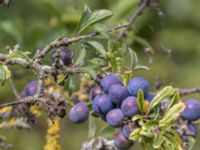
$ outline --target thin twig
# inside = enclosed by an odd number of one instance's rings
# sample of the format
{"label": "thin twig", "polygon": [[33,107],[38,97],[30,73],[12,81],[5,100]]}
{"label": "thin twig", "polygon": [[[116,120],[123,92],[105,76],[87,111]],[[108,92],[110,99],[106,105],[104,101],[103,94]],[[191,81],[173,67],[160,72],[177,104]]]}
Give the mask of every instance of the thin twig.
{"label": "thin twig", "polygon": [[[39,60],[46,56],[49,51],[54,48],[57,48],[63,46],[67,46],[73,43],[77,42],[81,40],[88,39],[92,38],[98,35],[100,35],[100,33],[98,32],[93,32],[91,33],[90,33],[86,35],[81,35],[76,37],[68,38],[63,36],[59,38],[45,46],[42,50],[38,50],[34,57],[33,56],[33,60],[41,61]],[[114,32],[123,28],[127,28],[129,25],[130,24],[127,24],[123,25],[115,27],[109,29],[108,32]]]}
{"label": "thin twig", "polygon": [[26,97],[18,101],[9,102],[2,104],[0,104],[0,108],[8,106],[13,106],[21,104],[33,103],[38,102],[42,102],[42,104],[45,100],[41,98],[33,97],[35,96],[29,96],[31,97]]}
{"label": "thin twig", "polygon": [[160,74],[158,73],[157,72],[155,85],[155,90],[160,90],[162,87],[163,82],[160,78]]}
{"label": "thin twig", "polygon": [[12,77],[10,77],[9,80],[10,85],[14,94],[18,101],[19,99],[20,101],[21,97],[20,94],[19,94],[13,81]]}
{"label": "thin twig", "polygon": [[117,40],[119,40],[124,37],[125,37],[126,33],[132,26],[135,21],[145,9],[148,5],[148,1],[150,0],[144,0],[141,4],[139,8],[135,11],[133,13],[129,20],[129,24],[126,26],[124,31],[120,33],[118,37],[117,36]]}
{"label": "thin twig", "polygon": [[178,90],[180,91],[180,95],[183,96],[184,96],[196,93],[200,93],[200,87],[195,87],[193,88],[183,89],[179,88]]}

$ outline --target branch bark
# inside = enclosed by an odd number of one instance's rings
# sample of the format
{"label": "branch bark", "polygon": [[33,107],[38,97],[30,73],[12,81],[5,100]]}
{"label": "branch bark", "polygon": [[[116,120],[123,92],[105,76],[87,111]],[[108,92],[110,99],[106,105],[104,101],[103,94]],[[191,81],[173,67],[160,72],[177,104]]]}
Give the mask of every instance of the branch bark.
{"label": "branch bark", "polygon": [[43,98],[39,98],[32,96],[28,97],[26,97],[21,99],[18,101],[9,102],[2,104],[0,104],[0,108],[8,106],[13,106],[21,104],[25,104],[32,103],[32,104],[36,102],[40,102],[44,103],[45,100]]}
{"label": "branch bark", "polygon": [[9,80],[10,85],[14,94],[18,101],[19,99],[20,101],[21,97],[20,94],[19,94],[13,81],[12,77],[10,77]]}
{"label": "branch bark", "polygon": [[129,20],[128,25],[126,26],[124,31],[120,33],[118,37],[117,36],[117,40],[119,40],[126,36],[126,32],[130,29],[135,21],[145,9],[148,5],[149,0],[144,0],[141,4],[139,8],[135,11],[133,13]]}
{"label": "branch bark", "polygon": [[180,95],[183,96],[190,95],[191,94],[200,93],[200,87],[193,87],[195,88],[191,88],[185,89],[186,88],[182,89],[177,89],[180,91]]}

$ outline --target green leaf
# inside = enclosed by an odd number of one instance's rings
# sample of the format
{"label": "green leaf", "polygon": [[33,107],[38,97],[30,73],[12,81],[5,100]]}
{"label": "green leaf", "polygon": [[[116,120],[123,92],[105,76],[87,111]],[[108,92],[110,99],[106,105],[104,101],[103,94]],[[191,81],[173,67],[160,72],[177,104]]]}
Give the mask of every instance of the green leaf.
{"label": "green leaf", "polygon": [[86,7],[81,18],[81,20],[78,26],[78,30],[79,32],[77,33],[81,33],[83,32],[87,29],[92,25],[94,25],[94,24],[106,19],[112,16],[112,12],[108,10],[104,9],[101,10],[97,10],[91,13],[89,8],[87,7]]}
{"label": "green leaf", "polygon": [[103,38],[108,39],[110,37],[108,29],[104,24],[98,23],[96,24],[91,28],[94,30],[94,31],[99,33]]}
{"label": "green leaf", "polygon": [[140,132],[140,135],[150,138],[153,138],[153,134],[152,134],[151,130],[146,129],[142,129]]}
{"label": "green leaf", "polygon": [[80,82],[78,81],[76,76],[70,76],[65,80],[64,89],[68,91],[69,91],[70,94],[77,90],[78,86],[77,87],[77,82]]}
{"label": "green leaf", "polygon": [[144,94],[142,90],[140,89],[137,94],[137,105],[141,113],[145,112],[143,111],[144,105]]}
{"label": "green leaf", "polygon": [[135,65],[138,64],[138,57],[136,52],[131,49],[128,50],[131,50],[134,58],[134,61]]}
{"label": "green leaf", "polygon": [[188,136],[188,140],[189,142],[188,146],[188,150],[192,150],[195,144],[195,140],[196,141],[194,137],[190,136]]}
{"label": "green leaf", "polygon": [[91,138],[95,136],[96,130],[96,125],[94,117],[91,115],[89,115],[89,127],[88,134],[88,138]]}
{"label": "green leaf", "polygon": [[149,67],[137,64],[133,69],[134,71],[143,70],[150,70]]}
{"label": "green leaf", "polygon": [[129,61],[131,71],[133,69],[135,64],[136,64],[138,60],[137,61],[138,57],[137,59],[137,54],[131,49],[130,48],[128,49],[130,60],[129,59],[130,63]]}
{"label": "green leaf", "polygon": [[112,138],[115,133],[115,129],[112,127],[108,125],[105,126],[99,131],[97,135],[101,137],[110,138]]}
{"label": "green leaf", "polygon": [[132,117],[132,121],[136,121],[136,120],[144,118],[143,117],[143,116],[139,114],[136,115],[135,115]]}
{"label": "green leaf", "polygon": [[164,140],[162,132],[158,133],[157,133],[154,138],[153,143],[153,147],[157,149],[160,148],[160,147]]}
{"label": "green leaf", "polygon": [[172,98],[171,103],[169,107],[170,107],[178,103],[180,99],[180,96],[178,91],[177,90]]}
{"label": "green leaf", "polygon": [[105,51],[104,46],[100,43],[96,41],[89,41],[85,42],[85,43],[91,46],[98,52],[103,55],[105,55]]}
{"label": "green leaf", "polygon": [[25,59],[28,60],[30,59],[28,55],[29,55],[32,53],[28,51],[14,50],[16,51],[12,51],[8,56],[8,59],[19,58]]}
{"label": "green leaf", "polygon": [[150,129],[148,128],[154,127],[159,125],[159,122],[155,120],[151,120],[149,121],[144,124],[144,128]]}
{"label": "green leaf", "polygon": [[159,123],[161,126],[169,123],[173,120],[177,118],[184,109],[185,108],[185,104],[182,102],[180,102],[178,103],[173,106],[165,113],[163,118],[159,121]]}
{"label": "green leaf", "polygon": [[55,81],[59,84],[63,83],[66,78],[68,74],[61,74],[57,75],[57,81]]}
{"label": "green leaf", "polygon": [[105,63],[106,61],[100,58],[99,58],[95,57],[97,58],[93,58],[87,61],[93,64],[93,65],[97,65],[100,66],[105,65]]}
{"label": "green leaf", "polygon": [[10,78],[11,74],[10,70],[9,69],[6,65],[0,64],[0,82],[2,82],[2,83],[6,80]]}
{"label": "green leaf", "polygon": [[171,129],[170,129],[169,133],[164,135],[163,135],[167,140],[171,142],[174,147],[175,147],[174,150],[183,150],[182,144],[182,140],[180,136],[175,130]]}
{"label": "green leaf", "polygon": [[140,134],[141,128],[137,128],[130,134],[129,138],[130,140],[135,141],[140,137]]}
{"label": "green leaf", "polygon": [[173,87],[169,86],[165,87],[158,93],[156,95],[153,99],[151,103],[150,104],[150,108],[149,111],[152,107],[153,108],[157,105],[163,100],[171,96],[175,93],[175,89]]}
{"label": "green leaf", "polygon": [[85,47],[82,47],[78,49],[75,55],[74,61],[73,64],[76,65],[80,64],[81,61],[83,61],[86,55],[86,52]]}
{"label": "green leaf", "polygon": [[91,11],[89,7],[86,5],[85,4],[84,10],[82,14],[81,18],[77,27],[77,31],[81,32],[80,31],[81,29],[87,21],[90,15],[91,15]]}
{"label": "green leaf", "polygon": [[89,66],[85,66],[87,67],[82,67],[78,69],[80,72],[89,74],[93,79],[96,79],[96,73],[94,69]]}

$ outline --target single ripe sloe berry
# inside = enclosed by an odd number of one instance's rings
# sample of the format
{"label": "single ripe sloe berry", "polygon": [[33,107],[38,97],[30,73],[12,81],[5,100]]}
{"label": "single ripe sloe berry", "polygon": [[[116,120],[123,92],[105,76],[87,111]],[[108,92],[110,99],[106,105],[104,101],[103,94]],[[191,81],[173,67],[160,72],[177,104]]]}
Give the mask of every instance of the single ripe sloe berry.
{"label": "single ripe sloe berry", "polygon": [[145,97],[147,96],[149,88],[149,84],[148,81],[143,78],[139,77],[138,77],[131,79],[128,83],[126,87],[130,95],[137,97],[137,94],[140,89],[143,91]]}
{"label": "single ripe sloe berry", "polygon": [[103,94],[102,95],[98,95],[94,98],[92,107],[93,107],[94,112],[103,114],[108,112],[109,111],[113,108],[112,103],[111,97],[109,95]]}
{"label": "single ripe sloe berry", "polygon": [[[61,55],[61,59],[63,62],[65,66],[67,66],[71,65],[73,57],[73,53],[70,49],[63,47],[58,48],[60,49]],[[56,51],[55,49],[52,53],[51,57],[53,62],[55,61],[56,57]]]}
{"label": "single ripe sloe berry", "polygon": [[114,142],[115,146],[121,150],[129,149],[134,143],[133,141],[128,140],[123,136],[121,132],[119,132],[119,133],[115,135],[114,140]]}
{"label": "single ripe sloe berry", "polygon": [[112,85],[109,89],[109,92],[108,93],[111,97],[112,95],[112,102],[116,104],[121,104],[121,103],[124,99],[128,97],[128,92],[124,86],[120,84],[116,84]]}
{"label": "single ripe sloe berry", "polygon": [[135,127],[134,123],[130,123],[125,125],[124,125],[121,131],[123,136],[128,139],[129,139],[130,134],[134,131],[134,127]]}
{"label": "single ripe sloe berry", "polygon": [[121,84],[122,86],[122,82],[120,78],[116,75],[112,73],[109,74],[101,79],[100,84],[101,86],[105,92],[108,92],[109,88],[114,84]]}
{"label": "single ripe sloe berry", "polygon": [[195,121],[199,119],[200,117],[200,102],[196,100],[192,99],[188,99],[190,100],[185,101],[185,106],[186,106],[184,110],[181,115],[184,119],[191,121]]}
{"label": "single ripe sloe berry", "polygon": [[25,97],[30,96],[34,96],[37,92],[37,81],[33,81],[29,83],[25,86],[23,94]]}
{"label": "single ripe sloe berry", "polygon": [[87,119],[89,115],[89,111],[86,103],[84,102],[80,102],[76,104],[70,109],[69,114],[69,118],[72,122],[77,123],[81,123],[87,120]]}
{"label": "single ripe sloe berry", "polygon": [[121,105],[121,109],[125,116],[129,117],[129,118],[133,116],[134,115],[139,113],[137,103],[137,98],[133,96],[130,96],[128,97],[123,101]]}
{"label": "single ripe sloe berry", "polygon": [[113,127],[121,127],[123,124],[124,115],[122,111],[120,110],[122,109],[115,108],[117,109],[113,109],[108,112],[106,116],[106,119],[109,125],[111,125]]}
{"label": "single ripe sloe berry", "polygon": [[98,95],[103,94],[103,91],[100,86],[94,86],[90,91],[90,99],[92,100]]}

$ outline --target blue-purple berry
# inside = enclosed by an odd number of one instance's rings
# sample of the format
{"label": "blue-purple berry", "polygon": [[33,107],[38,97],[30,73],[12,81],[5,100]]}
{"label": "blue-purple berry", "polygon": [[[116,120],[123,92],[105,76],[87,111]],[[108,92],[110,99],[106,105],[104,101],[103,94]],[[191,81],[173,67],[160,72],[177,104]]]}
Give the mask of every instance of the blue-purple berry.
{"label": "blue-purple berry", "polygon": [[90,100],[92,100],[98,95],[103,94],[103,91],[100,86],[94,86],[90,91]]}
{"label": "blue-purple berry", "polygon": [[29,83],[25,86],[23,93],[24,97],[30,96],[34,96],[37,92],[37,81],[33,81]]}
{"label": "blue-purple berry", "polygon": [[191,121],[195,121],[199,119],[200,117],[200,102],[196,100],[192,99],[188,99],[190,100],[186,100],[185,103],[185,108],[181,115],[184,119]]}
{"label": "blue-purple berry", "polygon": [[114,84],[121,84],[122,86],[122,80],[116,75],[112,73],[111,73],[107,75],[101,79],[100,84],[104,91],[107,92],[108,92],[110,87]]}
{"label": "blue-purple berry", "polygon": [[97,113],[104,114],[111,110],[113,107],[112,102],[111,98],[112,99],[109,95],[105,94],[100,94],[102,95],[98,95],[94,98],[92,107],[94,112]]}
{"label": "blue-purple berry", "polygon": [[196,137],[197,135],[197,128],[194,124],[190,123],[187,125],[187,135],[190,136]]}
{"label": "blue-purple berry", "polygon": [[106,116],[106,119],[109,125],[113,127],[121,127],[123,124],[124,115],[122,111],[120,110],[122,109],[115,108],[117,109],[113,109],[108,112]]}
{"label": "blue-purple berry", "polygon": [[132,79],[128,82],[128,83],[126,87],[130,95],[133,96],[137,97],[138,91],[141,89],[143,91],[145,98],[148,94],[149,88],[149,84],[147,80],[143,78],[139,77],[137,77]]}
{"label": "blue-purple berry", "polygon": [[120,131],[119,133],[115,135],[114,139],[114,143],[116,147],[120,150],[122,150],[129,149],[132,145],[133,147],[134,142],[126,139]]}
{"label": "blue-purple berry", "polygon": [[[65,66],[67,66],[71,65],[73,57],[73,53],[70,49],[63,47],[58,48],[60,49],[61,55],[61,59],[63,62]],[[56,51],[58,50],[54,50],[52,53],[51,57],[53,62],[55,61],[56,57]]]}
{"label": "blue-purple berry", "polygon": [[139,113],[137,103],[137,98],[133,96],[130,96],[128,97],[123,101],[121,105],[121,109],[125,116],[130,118],[134,115]]}
{"label": "blue-purple berry", "polygon": [[89,115],[89,112],[87,104],[84,102],[80,102],[76,104],[70,109],[69,114],[69,118],[72,122],[77,123],[81,123],[86,121]]}
{"label": "blue-purple berry", "polygon": [[121,104],[121,103],[124,99],[128,97],[128,92],[124,86],[120,84],[115,84],[111,86],[108,93],[112,98],[112,102],[115,104]]}
{"label": "blue-purple berry", "polygon": [[129,139],[130,134],[134,131],[134,127],[135,127],[134,123],[130,123],[125,125],[124,125],[121,131],[124,137],[128,139]]}

